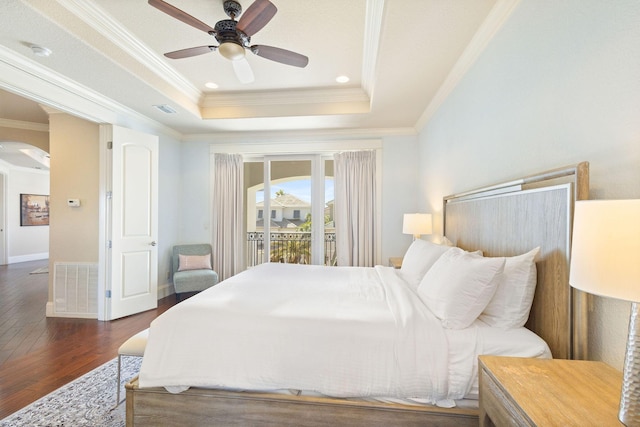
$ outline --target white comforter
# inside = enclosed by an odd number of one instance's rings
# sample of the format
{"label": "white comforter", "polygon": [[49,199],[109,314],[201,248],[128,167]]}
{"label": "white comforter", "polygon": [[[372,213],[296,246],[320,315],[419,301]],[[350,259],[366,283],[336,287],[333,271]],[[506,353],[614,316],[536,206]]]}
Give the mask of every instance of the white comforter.
{"label": "white comforter", "polygon": [[[200,387],[256,390],[297,389],[338,397],[383,397],[415,398],[428,403],[462,398],[473,382],[474,351],[469,351],[468,360],[454,364],[469,372],[452,372],[449,360],[447,339],[440,323],[393,268],[377,266],[373,268],[306,266],[286,264],[262,264],[231,278],[175,306],[152,322],[139,378],[140,387],[164,387],[175,392],[194,386]],[[475,348],[472,328],[465,337]],[[450,390],[450,376],[455,378],[455,386]]]}

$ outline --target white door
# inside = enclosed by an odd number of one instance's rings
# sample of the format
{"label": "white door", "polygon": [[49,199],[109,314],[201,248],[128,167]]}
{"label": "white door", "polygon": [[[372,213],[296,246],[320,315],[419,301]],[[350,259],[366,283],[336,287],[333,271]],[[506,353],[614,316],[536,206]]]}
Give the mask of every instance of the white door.
{"label": "white door", "polygon": [[107,220],[110,231],[110,256],[107,256],[107,281],[106,320],[115,319],[157,307],[157,281],[158,259],[157,233],[158,215],[158,137],[115,126],[112,126],[111,170],[111,202],[110,210],[111,218]]}

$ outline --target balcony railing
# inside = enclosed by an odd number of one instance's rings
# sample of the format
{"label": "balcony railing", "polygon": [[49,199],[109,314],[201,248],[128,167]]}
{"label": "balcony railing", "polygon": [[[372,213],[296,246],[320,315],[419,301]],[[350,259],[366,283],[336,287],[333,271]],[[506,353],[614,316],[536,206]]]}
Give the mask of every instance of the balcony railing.
{"label": "balcony railing", "polygon": [[[270,262],[275,262],[305,264],[311,264],[311,232],[273,232],[270,234],[271,238],[271,243],[268,258]],[[264,232],[247,232],[247,265],[251,267],[263,263],[264,259],[265,244],[264,239]],[[335,232],[326,232],[324,235],[324,265],[336,265],[336,255]]]}

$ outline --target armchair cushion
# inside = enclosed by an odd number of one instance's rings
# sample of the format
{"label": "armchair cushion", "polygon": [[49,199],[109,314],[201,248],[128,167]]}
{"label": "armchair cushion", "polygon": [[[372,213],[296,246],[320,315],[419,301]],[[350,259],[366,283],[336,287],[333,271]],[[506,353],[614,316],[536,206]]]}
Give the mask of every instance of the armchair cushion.
{"label": "armchair cushion", "polygon": [[182,271],[204,269],[212,269],[211,262],[211,257],[209,254],[205,255],[187,255],[179,254],[179,264],[178,271]]}
{"label": "armchair cushion", "polygon": [[173,277],[173,280],[176,293],[193,292],[202,291],[218,283],[218,274],[214,271],[210,269],[201,269],[199,270],[191,270],[176,272]]}

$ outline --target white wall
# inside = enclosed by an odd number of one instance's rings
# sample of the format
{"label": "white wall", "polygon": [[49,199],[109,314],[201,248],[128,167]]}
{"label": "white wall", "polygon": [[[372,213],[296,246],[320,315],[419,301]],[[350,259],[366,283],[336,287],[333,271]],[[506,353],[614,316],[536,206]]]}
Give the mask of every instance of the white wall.
{"label": "white wall", "polygon": [[421,211],[420,201],[422,197],[419,192],[419,184],[417,180],[419,165],[417,136],[398,136],[383,138],[382,215],[382,263],[386,265],[389,257],[402,257],[414,238],[410,235],[402,234],[403,214],[408,213],[424,212],[429,213],[431,211]]}
{"label": "white wall", "polygon": [[[422,208],[440,213],[433,226],[441,232],[441,200],[444,195],[585,160],[590,162],[591,199],[640,198],[640,2],[633,0],[604,1],[600,0],[523,0],[449,98],[420,133],[420,176]],[[621,370],[624,357],[629,309],[630,304],[605,298],[594,298],[589,327],[589,359],[603,360]]]}
{"label": "white wall", "polygon": [[158,202],[159,206],[158,247],[158,282],[160,298],[173,292],[171,281],[169,275],[171,268],[171,261],[172,247],[179,243],[179,225],[181,221],[180,213],[185,210],[181,205],[181,144],[179,140],[159,133],[159,193]]}
{"label": "white wall", "polygon": [[12,167],[6,169],[4,173],[6,177],[6,211],[7,260],[8,264],[48,258],[49,254],[49,226],[20,226],[20,194],[37,194],[48,195],[50,190],[49,181],[49,172]]}
{"label": "white wall", "polygon": [[210,242],[211,238],[210,221],[211,221],[210,190],[211,185],[210,166],[210,144],[205,142],[183,142],[181,146],[181,180],[180,189],[181,219],[178,237],[181,244]]}
{"label": "white wall", "polygon": [[[99,197],[100,193],[99,178],[99,125],[65,113],[51,113],[49,117],[50,131],[51,183],[50,255],[49,259],[50,271],[54,271],[54,266],[56,262],[75,263],[97,263],[99,251]],[[80,199],[80,207],[69,207],[66,202],[70,198]],[[53,274],[50,274],[50,287],[53,291]],[[50,296],[53,302],[53,292]]]}

